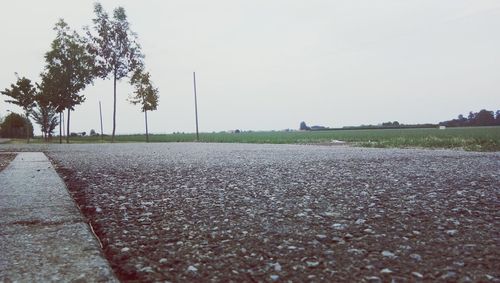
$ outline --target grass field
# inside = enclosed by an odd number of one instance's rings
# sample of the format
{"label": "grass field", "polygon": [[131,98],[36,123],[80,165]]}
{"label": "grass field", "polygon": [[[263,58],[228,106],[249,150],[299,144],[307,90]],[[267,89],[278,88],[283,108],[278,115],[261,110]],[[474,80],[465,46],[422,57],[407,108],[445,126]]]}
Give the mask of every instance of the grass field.
{"label": "grass field", "polygon": [[[467,128],[448,128],[444,130],[434,129],[378,129],[356,130],[306,131],[294,132],[261,132],[227,133],[200,133],[200,142],[251,143],[292,144],[328,144],[335,140],[343,141],[355,146],[370,147],[421,148],[454,148],[472,151],[500,151],[500,127],[471,127]],[[195,134],[163,134],[159,135],[150,135],[150,142],[191,142],[196,140]],[[100,137],[74,137],[70,138],[71,143],[93,143],[110,142],[110,137],[106,135],[102,141]],[[116,142],[145,142],[145,135],[121,135],[116,137]],[[39,143],[44,142],[39,138],[35,138],[32,142]],[[22,140],[13,140],[14,143],[25,142]],[[58,142],[57,137],[52,142]]]}

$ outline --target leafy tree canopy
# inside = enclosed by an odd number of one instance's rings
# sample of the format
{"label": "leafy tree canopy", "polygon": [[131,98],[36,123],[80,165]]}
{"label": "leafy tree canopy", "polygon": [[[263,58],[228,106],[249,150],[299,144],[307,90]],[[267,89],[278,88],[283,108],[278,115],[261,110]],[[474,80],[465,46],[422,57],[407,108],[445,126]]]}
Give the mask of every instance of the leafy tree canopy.
{"label": "leafy tree canopy", "polygon": [[131,78],[130,82],[135,88],[134,92],[135,96],[130,97],[129,100],[133,105],[140,104],[142,112],[148,111],[152,111],[157,109],[159,97],[158,94],[158,89],[154,87],[151,81],[149,72],[145,72],[141,69],[137,69]]}
{"label": "leafy tree canopy", "polygon": [[57,112],[61,112],[66,109],[73,110],[75,106],[80,104],[85,101],[84,96],[77,94],[82,91],[87,85],[93,81],[95,69],[93,56],[88,53],[85,40],[75,31],[71,31],[70,27],[61,18],[54,28],[57,34],[51,45],[51,50],[45,54],[46,65],[45,71],[42,75],[42,82],[40,87],[49,102],[55,107]]}
{"label": "leafy tree canopy", "polygon": [[34,110],[32,114],[34,120],[40,127],[43,134],[45,138],[51,137],[57,125],[59,125],[59,121],[57,115],[56,110],[51,104],[37,103],[38,105]]}
{"label": "leafy tree canopy", "polygon": [[0,92],[2,94],[11,97],[12,99],[4,101],[20,106],[24,110],[27,117],[32,111],[33,107],[35,107],[35,99],[37,92],[36,87],[32,84],[30,80],[24,77],[20,78],[18,77],[16,84],[11,84],[11,88]]}
{"label": "leafy tree canopy", "polygon": [[92,55],[95,56],[97,70],[96,74],[102,78],[107,78],[110,73],[118,80],[128,76],[130,72],[142,65],[142,61],[144,57],[141,52],[141,48],[137,41],[137,34],[130,30],[130,25],[123,7],[119,7],[114,10],[112,19],[99,3],[95,3],[94,10],[96,17],[93,21],[95,30],[98,34],[94,37],[88,29],[87,33],[90,39],[89,49]]}
{"label": "leafy tree canopy", "polygon": [[3,121],[0,125],[0,136],[4,138],[25,138],[27,133],[28,133],[31,138],[33,135],[33,127],[30,121],[24,117],[16,113],[11,113],[5,117]]}
{"label": "leafy tree canopy", "polygon": [[303,121],[302,121],[299,126],[299,129],[302,130],[311,130],[311,128],[307,126],[305,122]]}
{"label": "leafy tree canopy", "polygon": [[464,115],[460,114],[457,119],[441,122],[440,125],[448,126],[453,127],[476,126],[487,126],[500,125],[500,110],[497,110],[496,112],[483,109],[477,112],[470,111],[466,119]]}

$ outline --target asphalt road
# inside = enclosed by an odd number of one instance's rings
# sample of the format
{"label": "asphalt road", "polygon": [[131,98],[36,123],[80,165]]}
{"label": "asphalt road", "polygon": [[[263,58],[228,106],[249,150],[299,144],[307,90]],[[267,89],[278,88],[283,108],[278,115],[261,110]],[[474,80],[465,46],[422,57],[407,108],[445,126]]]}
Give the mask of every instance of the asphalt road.
{"label": "asphalt road", "polygon": [[[164,143],[160,144],[119,144],[28,146],[23,150],[44,150],[56,165],[81,209],[90,220],[101,240],[106,254],[119,278],[125,281],[276,281],[285,282],[358,281],[377,282],[434,281],[453,282],[500,281],[500,154],[441,150],[368,149],[334,146]],[[0,150],[13,150],[1,144]]]}

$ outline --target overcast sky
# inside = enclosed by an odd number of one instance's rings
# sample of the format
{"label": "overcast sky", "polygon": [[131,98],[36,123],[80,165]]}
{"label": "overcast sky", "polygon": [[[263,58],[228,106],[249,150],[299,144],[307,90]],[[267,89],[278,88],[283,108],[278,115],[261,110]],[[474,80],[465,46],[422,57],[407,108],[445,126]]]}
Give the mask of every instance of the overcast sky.
{"label": "overcast sky", "polygon": [[[119,5],[125,8],[133,31],[137,33],[146,57],[146,66],[160,92],[159,109],[149,115],[150,130],[155,133],[194,132],[192,71],[196,71],[200,124],[200,131],[208,132],[234,129],[259,130],[298,128],[300,121],[306,121],[308,125],[341,126],[379,123],[395,119],[403,123],[438,122],[485,108],[491,110],[500,108],[500,0],[343,0],[251,0],[197,1],[191,0],[123,1],[106,0],[101,3],[109,13]],[[91,25],[94,1],[47,0],[43,1],[0,1],[0,36],[2,41],[0,56],[0,89],[4,89],[16,80],[14,71],[37,82],[45,64],[43,58],[56,34],[52,29],[59,18],[64,18],[72,28],[79,30],[86,25]],[[113,81],[98,79],[83,92],[87,100],[72,113],[71,131],[99,130],[98,101],[102,101],[104,118],[104,132],[111,133]],[[143,116],[138,107],[125,101],[132,90],[125,78],[118,86],[117,133],[140,133],[144,131]],[[5,117],[7,109],[20,112],[15,106],[4,102],[7,97],[1,96],[0,115]]]}

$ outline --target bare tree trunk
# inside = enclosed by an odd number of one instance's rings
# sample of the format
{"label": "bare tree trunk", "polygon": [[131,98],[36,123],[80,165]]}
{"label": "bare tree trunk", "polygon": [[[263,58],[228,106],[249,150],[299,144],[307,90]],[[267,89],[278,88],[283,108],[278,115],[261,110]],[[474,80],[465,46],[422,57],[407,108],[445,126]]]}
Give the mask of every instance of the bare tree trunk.
{"label": "bare tree trunk", "polygon": [[29,144],[30,137],[29,134],[30,127],[29,126],[29,115],[30,114],[26,113],[26,131],[27,143]]}
{"label": "bare tree trunk", "polygon": [[99,106],[100,118],[101,134],[101,140],[102,142],[104,138],[103,133],[103,129],[102,114],[101,101],[99,101]]}
{"label": "bare tree trunk", "polygon": [[67,130],[66,143],[69,144],[70,128],[70,109],[68,109],[67,120]]}
{"label": "bare tree trunk", "polygon": [[147,115],[147,110],[144,111],[145,115],[145,119],[146,135],[146,142],[149,142],[148,126]]}
{"label": "bare tree trunk", "polygon": [[59,112],[59,143],[62,144],[62,112]]}
{"label": "bare tree trunk", "polygon": [[48,121],[48,116],[47,118],[43,118],[45,119],[43,120],[45,125],[44,128],[43,134],[45,142],[47,143],[48,141],[48,133],[47,131],[49,122]]}
{"label": "bare tree trunk", "polygon": [[113,112],[113,123],[112,138],[111,142],[114,143],[115,138],[116,120],[116,84],[117,78],[116,80],[117,70],[115,66],[114,73],[114,95]]}

